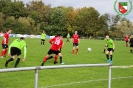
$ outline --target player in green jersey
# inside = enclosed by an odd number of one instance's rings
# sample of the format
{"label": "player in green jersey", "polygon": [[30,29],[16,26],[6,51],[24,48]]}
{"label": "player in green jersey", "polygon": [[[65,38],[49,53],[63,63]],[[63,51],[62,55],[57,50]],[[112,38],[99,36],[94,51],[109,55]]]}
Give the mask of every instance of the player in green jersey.
{"label": "player in green jersey", "polygon": [[41,35],[41,45],[45,46],[44,45],[44,41],[45,43],[46,34],[44,30]]}
{"label": "player in green jersey", "polygon": [[[109,38],[108,34],[105,39],[105,41],[108,47],[106,52],[107,62],[108,62],[112,63],[113,53],[113,52],[115,48],[115,46],[113,40],[110,38]],[[110,59],[109,57],[110,55]]]}
{"label": "player in green jersey", "polygon": [[6,61],[5,66],[6,67],[7,67],[9,62],[13,61],[15,59],[15,55],[17,55],[17,57],[18,57],[14,66],[14,68],[16,68],[20,61],[21,55],[21,51],[24,47],[24,55],[23,62],[26,58],[26,49],[27,51],[26,46],[26,42],[24,41],[24,37],[20,37],[20,39],[15,39],[11,44],[9,47],[8,55],[9,53],[12,57]]}
{"label": "player in green jersey", "polygon": [[66,42],[70,42],[69,38],[70,40],[70,34],[68,32],[67,37],[67,38]]}

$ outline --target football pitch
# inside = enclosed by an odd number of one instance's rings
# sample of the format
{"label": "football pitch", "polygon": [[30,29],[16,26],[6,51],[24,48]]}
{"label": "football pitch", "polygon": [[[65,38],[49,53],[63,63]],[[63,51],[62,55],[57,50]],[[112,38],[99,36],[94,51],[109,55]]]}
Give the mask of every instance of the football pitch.
{"label": "football pitch", "polygon": [[[53,69],[49,69],[39,70],[38,88],[108,88],[108,67],[84,67],[80,68],[73,68]],[[107,63],[106,60],[106,56],[104,52],[103,54],[103,49],[105,44],[104,40],[97,40],[81,39],[80,42],[79,47],[79,51],[78,55],[74,54],[71,53],[72,47],[72,42],[66,42],[65,43],[66,39],[64,39],[64,45],[62,49],[63,58],[63,62],[67,63],[65,65],[86,64],[100,64]],[[130,66],[133,66],[133,53],[130,53],[130,48],[125,46],[125,41],[114,41],[116,49],[115,50],[113,54],[113,66],[118,66],[118,67],[122,66],[127,66],[127,69],[126,67],[122,68],[112,68],[112,73],[111,88],[133,88],[133,68],[130,68]],[[14,72],[0,73],[0,88],[34,88],[35,73],[36,72],[32,70],[30,71],[24,71]],[[50,45],[48,42],[49,38],[45,41],[45,45],[43,46],[40,45],[40,39],[32,38],[26,38],[25,40],[27,43],[27,57],[25,61],[23,62],[21,57],[21,60],[17,68],[22,67],[29,67],[40,66],[42,62],[43,58],[47,53],[50,47]],[[5,69],[4,65],[6,60],[10,58],[11,57],[7,57],[3,58],[0,58],[0,69]],[[53,65],[53,59],[49,59],[44,65],[45,66],[54,66],[61,65],[58,63]],[[13,68],[16,61],[17,60],[13,61],[8,64],[8,68]],[[87,49],[89,47],[93,48],[91,52],[88,52]],[[10,44],[12,40],[16,38],[10,38],[10,40],[9,44]],[[0,49],[1,51],[1,46]],[[59,62],[59,58],[58,61]]]}

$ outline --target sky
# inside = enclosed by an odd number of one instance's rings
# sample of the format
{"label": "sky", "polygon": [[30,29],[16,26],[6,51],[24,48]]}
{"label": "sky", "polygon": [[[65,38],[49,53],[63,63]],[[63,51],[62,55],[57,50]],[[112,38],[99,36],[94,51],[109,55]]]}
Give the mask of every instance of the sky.
{"label": "sky", "polygon": [[[53,7],[62,6],[68,7],[71,6],[74,8],[90,7],[94,7],[101,15],[107,13],[114,15],[117,15],[116,10],[115,12],[114,8],[118,9],[118,2],[124,2],[128,2],[128,12],[130,8],[133,7],[133,1],[133,0],[47,0],[42,0],[45,5],[46,5],[50,4],[52,8]],[[130,13],[127,15],[125,17],[126,18],[133,22],[133,8]],[[21,0],[25,3],[28,3],[32,1],[32,0]],[[132,3],[132,7],[131,5],[129,1],[131,1]],[[115,3],[117,1],[116,5]],[[114,6],[115,4],[116,6]],[[125,16],[121,16],[123,17]],[[34,0],[35,1],[37,0]]]}

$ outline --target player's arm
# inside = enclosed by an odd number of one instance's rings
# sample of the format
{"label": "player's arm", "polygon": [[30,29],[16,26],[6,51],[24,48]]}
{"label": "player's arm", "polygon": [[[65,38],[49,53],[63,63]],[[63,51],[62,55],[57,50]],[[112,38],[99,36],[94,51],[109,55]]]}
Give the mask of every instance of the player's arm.
{"label": "player's arm", "polygon": [[60,45],[60,53],[64,44],[63,40]]}
{"label": "player's arm", "polygon": [[23,61],[25,61],[26,57],[27,50],[27,46],[24,46],[24,56]]}
{"label": "player's arm", "polygon": [[10,56],[10,52],[12,51],[10,51],[12,46],[12,42],[11,45],[9,47],[8,52],[8,56]]}
{"label": "player's arm", "polygon": [[54,39],[55,38],[53,38],[49,40],[49,43],[52,44]]}
{"label": "player's arm", "polygon": [[5,44],[7,40],[6,39],[6,35],[4,35],[3,38],[4,44]]}
{"label": "player's arm", "polygon": [[80,43],[80,39],[78,37],[78,43]]}
{"label": "player's arm", "polygon": [[115,45],[113,41],[112,46],[113,44],[113,51],[115,49]]}

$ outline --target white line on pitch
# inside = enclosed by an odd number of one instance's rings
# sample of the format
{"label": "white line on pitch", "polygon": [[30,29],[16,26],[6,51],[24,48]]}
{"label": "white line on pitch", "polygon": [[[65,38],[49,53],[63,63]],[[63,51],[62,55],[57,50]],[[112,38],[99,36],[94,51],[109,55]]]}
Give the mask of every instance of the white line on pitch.
{"label": "white line on pitch", "polygon": [[129,65],[131,66],[113,66],[110,68],[133,68],[133,65]]}
{"label": "white line on pitch", "polygon": [[[54,87],[52,88],[56,87],[69,85],[78,84],[91,82],[95,82],[109,80],[107,79],[98,79],[96,80],[92,80],[84,81],[74,82],[61,84],[48,86],[44,87],[43,86],[41,87],[38,88],[50,88]],[[118,77],[112,78],[113,80],[118,79],[122,79],[133,78],[133,76],[129,76],[125,77]]]}

